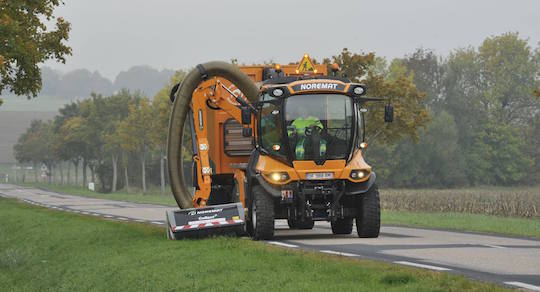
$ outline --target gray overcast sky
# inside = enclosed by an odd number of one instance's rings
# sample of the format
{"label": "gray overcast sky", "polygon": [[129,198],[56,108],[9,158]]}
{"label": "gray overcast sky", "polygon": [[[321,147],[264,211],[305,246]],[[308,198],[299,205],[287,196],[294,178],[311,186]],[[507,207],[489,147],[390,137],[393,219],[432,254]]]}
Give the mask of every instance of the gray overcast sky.
{"label": "gray overcast sky", "polygon": [[176,69],[187,68],[209,60],[229,60],[236,57],[241,62],[250,63],[271,60],[286,63],[299,60],[305,51],[317,59],[337,54],[345,47],[353,51],[373,51],[389,58],[400,57],[421,46],[435,50],[440,54],[446,55],[452,49],[469,45],[478,46],[484,38],[510,31],[518,31],[521,38],[528,38],[531,46],[535,48],[540,40],[540,0],[493,1],[454,0],[450,1],[425,0],[393,1],[298,1],[270,0],[258,2],[230,0],[226,1],[134,0],[95,0],[91,1],[65,0],[65,5],[59,8],[56,14],[65,18],[73,24],[69,42],[73,49],[73,56],[69,57],[65,65],[49,62],[45,64],[63,72],[79,68],[95,70],[112,79],[121,71],[135,65],[148,65],[160,69],[167,68]]}

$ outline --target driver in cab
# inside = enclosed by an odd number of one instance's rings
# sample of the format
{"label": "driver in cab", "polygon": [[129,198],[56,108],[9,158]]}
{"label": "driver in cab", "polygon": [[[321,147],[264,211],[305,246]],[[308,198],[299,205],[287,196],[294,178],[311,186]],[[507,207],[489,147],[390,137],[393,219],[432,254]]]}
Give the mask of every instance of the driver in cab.
{"label": "driver in cab", "polygon": [[319,136],[319,143],[320,147],[319,148],[320,155],[323,156],[326,152],[326,141],[317,134],[321,133],[324,127],[320,120],[316,116],[310,115],[308,110],[304,107],[298,107],[296,110],[296,117],[291,124],[288,130],[288,134],[289,138],[295,137],[296,139],[295,151],[296,159],[304,159],[306,148],[310,149],[316,145],[311,145],[313,141],[308,141],[307,136],[313,137],[315,135]]}

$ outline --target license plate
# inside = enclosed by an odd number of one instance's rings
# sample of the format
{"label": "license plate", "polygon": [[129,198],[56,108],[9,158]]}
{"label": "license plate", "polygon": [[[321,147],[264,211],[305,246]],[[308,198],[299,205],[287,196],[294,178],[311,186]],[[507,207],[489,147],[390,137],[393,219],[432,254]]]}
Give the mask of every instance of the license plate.
{"label": "license plate", "polygon": [[334,177],[334,173],[332,172],[321,172],[319,173],[307,173],[306,178],[309,180],[318,180],[333,179]]}

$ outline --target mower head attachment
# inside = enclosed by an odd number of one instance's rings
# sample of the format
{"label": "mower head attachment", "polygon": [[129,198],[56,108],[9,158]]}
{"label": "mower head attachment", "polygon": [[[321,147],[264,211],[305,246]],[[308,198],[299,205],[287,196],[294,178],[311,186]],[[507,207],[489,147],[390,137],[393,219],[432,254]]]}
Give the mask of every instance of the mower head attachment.
{"label": "mower head attachment", "polygon": [[240,235],[244,234],[244,209],[241,203],[229,203],[231,204],[214,205],[198,208],[182,209],[174,211],[167,211],[166,216],[168,233],[168,238],[175,240],[186,238],[197,238],[215,235]]}

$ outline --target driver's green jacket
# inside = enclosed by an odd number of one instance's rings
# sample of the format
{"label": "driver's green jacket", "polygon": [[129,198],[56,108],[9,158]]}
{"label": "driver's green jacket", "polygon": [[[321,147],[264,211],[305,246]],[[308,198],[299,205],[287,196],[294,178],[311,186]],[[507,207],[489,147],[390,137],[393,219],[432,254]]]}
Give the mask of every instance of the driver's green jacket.
{"label": "driver's green jacket", "polygon": [[[298,139],[295,151],[296,159],[303,159],[305,152],[304,144],[305,140],[305,129],[310,126],[316,126],[323,129],[323,125],[318,118],[312,116],[308,116],[307,118],[300,117],[294,120],[291,125],[295,127],[299,139]],[[326,152],[326,141],[322,138],[320,144],[320,155],[324,155]],[[292,136],[293,131],[289,130],[287,135]]]}
{"label": "driver's green jacket", "polygon": [[300,117],[294,120],[292,124],[296,129],[297,133],[299,133],[302,135],[304,135],[306,127],[314,125],[322,129],[323,127],[322,122],[321,124],[320,120],[315,117],[311,116],[306,117],[308,118],[304,118]]}

